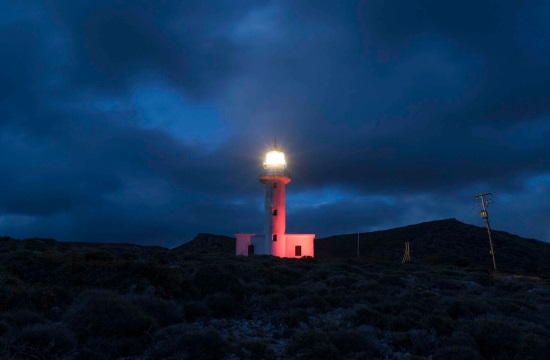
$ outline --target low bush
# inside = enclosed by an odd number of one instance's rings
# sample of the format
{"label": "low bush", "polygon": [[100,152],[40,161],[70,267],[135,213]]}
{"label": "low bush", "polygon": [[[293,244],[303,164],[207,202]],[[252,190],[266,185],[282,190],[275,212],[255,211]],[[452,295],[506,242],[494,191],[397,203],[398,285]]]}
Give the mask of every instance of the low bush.
{"label": "low bush", "polygon": [[46,320],[42,314],[26,308],[21,309],[13,310],[0,314],[0,318],[12,326],[20,328],[41,323],[46,322]]}
{"label": "low bush", "polygon": [[293,328],[297,327],[302,323],[307,323],[309,318],[309,316],[306,310],[301,308],[290,308],[289,310],[284,312],[283,317],[283,319],[285,323],[288,327]]}
{"label": "low bush", "polygon": [[83,249],[80,255],[82,256],[83,260],[88,261],[101,261],[110,262],[114,260],[114,257],[111,251],[110,251],[106,249],[97,248],[99,249],[91,248],[85,248],[87,249]]}
{"label": "low bush", "polygon": [[487,314],[492,312],[492,306],[488,302],[488,300],[482,297],[469,297],[461,296],[451,299],[449,302],[449,304],[446,310],[447,314],[454,320],[465,318],[472,318]]}
{"label": "low bush", "polygon": [[0,337],[2,337],[10,328],[9,323],[4,320],[0,320]]}
{"label": "low bush", "polygon": [[435,331],[438,335],[443,336],[450,335],[455,329],[456,323],[448,315],[441,311],[435,311],[425,315],[420,321],[419,325],[423,328],[427,330],[431,330]]}
{"label": "low bush", "polygon": [[289,340],[286,349],[289,354],[301,359],[325,359],[329,360],[342,359],[341,354],[331,341],[326,333],[316,330],[306,330],[295,333]]}
{"label": "low bush", "polygon": [[269,360],[274,359],[274,355],[267,346],[264,341],[256,340],[254,341],[248,341],[241,345],[248,353],[248,358],[252,360]]}
{"label": "low bush", "polygon": [[141,337],[147,332],[151,333],[157,328],[157,324],[153,318],[147,315],[136,306],[121,296],[111,291],[103,290],[88,290],[79,295],[78,297],[65,314],[64,320],[71,329],[82,339],[93,337],[118,338],[131,337]]}
{"label": "low bush", "polygon": [[291,302],[292,307],[302,308],[305,309],[310,309],[322,312],[329,309],[329,305],[325,299],[321,296],[317,294],[306,294]]}
{"label": "low bush", "polygon": [[437,349],[433,355],[433,360],[447,360],[451,359],[456,360],[476,360],[481,359],[481,357],[476,349],[470,347],[458,345],[452,345],[448,346],[444,346]]}
{"label": "low bush", "polygon": [[129,302],[135,305],[146,314],[154,319],[160,327],[166,327],[166,326],[178,323],[184,320],[183,307],[179,304],[172,300],[166,300],[150,295],[132,295],[128,297]]}
{"label": "low bush", "polygon": [[379,320],[382,316],[382,314],[368,306],[363,305],[358,307],[355,312],[351,319],[355,325],[359,326],[360,325],[373,325],[378,326]]}
{"label": "low bush", "polygon": [[345,330],[331,331],[327,334],[330,341],[338,350],[340,354],[346,355],[360,352],[364,355],[374,356],[376,352],[374,348],[368,340],[365,334],[357,330],[351,329],[343,329]]}
{"label": "low bush", "polygon": [[401,275],[400,276],[389,274],[385,274],[380,277],[379,282],[380,284],[394,286],[402,287],[405,285]]}
{"label": "low bush", "polygon": [[197,288],[200,295],[204,296],[221,292],[230,293],[237,301],[245,299],[245,290],[242,284],[240,284],[234,270],[229,268],[211,264],[209,264],[201,267],[195,275],[194,282],[194,286]]}
{"label": "low bush", "polygon": [[190,301],[184,304],[184,316],[187,321],[195,321],[201,319],[210,319],[210,311],[208,307],[204,302],[200,301]]}
{"label": "low bush", "polygon": [[145,349],[145,345],[141,339],[132,337],[119,338],[95,337],[94,338],[90,338],[80,344],[79,349],[78,360],[92,360],[103,359],[108,360],[113,359],[128,358],[132,359],[135,356],[142,353]]}
{"label": "low bush", "polygon": [[219,359],[223,358],[227,345],[217,330],[210,328],[195,328],[187,324],[178,324],[159,330],[155,336],[153,342],[144,354],[144,359],[155,359],[176,360],[193,359],[202,360]]}
{"label": "low bush", "polygon": [[230,294],[222,292],[217,293],[206,296],[204,301],[210,310],[213,317],[217,318],[221,318],[228,317],[234,315],[238,311],[240,307],[236,303],[232,296]]}
{"label": "low bush", "polygon": [[520,335],[519,354],[518,358],[527,359],[550,359],[550,339],[543,335],[531,333],[523,333]]}
{"label": "low bush", "polygon": [[288,307],[289,302],[287,297],[285,296],[283,292],[275,292],[265,296],[265,300],[262,305],[265,309],[270,310],[280,310],[287,309]]}
{"label": "low bush", "polygon": [[37,324],[28,326],[21,329],[14,330],[7,334],[9,341],[9,347],[14,358],[27,359],[44,359],[67,360],[76,358],[77,353],[76,348],[77,343],[75,334],[70,331],[62,323],[45,323],[43,324]]}
{"label": "low bush", "polygon": [[514,328],[509,322],[503,319],[492,317],[480,317],[467,325],[466,329],[475,340],[480,354],[485,358],[498,358],[513,359],[518,351],[518,338],[519,334],[518,329]]}

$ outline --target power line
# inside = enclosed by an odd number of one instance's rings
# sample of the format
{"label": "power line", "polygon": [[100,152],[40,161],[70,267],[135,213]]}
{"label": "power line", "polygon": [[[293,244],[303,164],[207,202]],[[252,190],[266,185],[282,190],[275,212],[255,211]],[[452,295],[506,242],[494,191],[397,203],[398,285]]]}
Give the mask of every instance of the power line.
{"label": "power line", "polygon": [[487,205],[494,202],[491,197],[489,200],[485,200],[485,196],[490,196],[492,197],[492,193],[488,192],[489,193],[484,193],[474,196],[474,199],[479,199],[482,201],[474,206],[481,206],[482,210],[480,211],[480,215],[486,222],[490,246],[490,253],[492,257],[493,265],[495,271],[497,271],[496,263],[491,233],[489,220],[487,208]]}

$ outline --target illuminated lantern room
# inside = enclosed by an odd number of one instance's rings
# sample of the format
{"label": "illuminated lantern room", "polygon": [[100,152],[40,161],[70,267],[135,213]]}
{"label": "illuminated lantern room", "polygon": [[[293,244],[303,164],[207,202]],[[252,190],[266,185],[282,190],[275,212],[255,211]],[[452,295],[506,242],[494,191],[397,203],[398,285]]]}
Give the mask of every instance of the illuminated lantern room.
{"label": "illuminated lantern room", "polygon": [[[284,153],[278,149],[276,145],[274,145],[273,149],[266,153],[265,157],[265,161],[263,163],[264,172],[263,175],[269,175],[278,176],[276,175],[282,176],[289,177],[286,171],[287,164]],[[290,182],[290,179],[287,180]]]}
{"label": "illuminated lantern room", "polygon": [[270,168],[280,168],[278,167],[286,168],[287,162],[286,164],[285,155],[282,151],[277,150],[275,145],[274,150],[270,151],[266,154],[266,156],[265,160],[263,164],[265,169]]}

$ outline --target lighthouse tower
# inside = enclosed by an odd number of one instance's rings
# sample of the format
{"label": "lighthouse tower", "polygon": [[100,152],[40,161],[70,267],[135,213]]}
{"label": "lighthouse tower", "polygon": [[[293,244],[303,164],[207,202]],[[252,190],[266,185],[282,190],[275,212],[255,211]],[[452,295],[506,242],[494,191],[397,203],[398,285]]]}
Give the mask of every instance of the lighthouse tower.
{"label": "lighthouse tower", "polygon": [[277,148],[276,143],[273,149],[266,154],[266,158],[263,164],[264,170],[260,177],[260,182],[265,185],[265,197],[264,232],[265,236],[264,247],[268,253],[276,256],[285,257],[285,246],[286,214],[286,207],[285,186],[291,181],[286,166],[285,154]]}
{"label": "lighthouse tower", "polygon": [[286,200],[285,189],[291,180],[287,168],[285,154],[275,145],[266,155],[259,181],[265,186],[264,221],[264,234],[236,234],[236,254],[246,256],[255,254],[272,255],[282,257],[293,257],[314,256],[314,240],[315,234],[286,234]]}

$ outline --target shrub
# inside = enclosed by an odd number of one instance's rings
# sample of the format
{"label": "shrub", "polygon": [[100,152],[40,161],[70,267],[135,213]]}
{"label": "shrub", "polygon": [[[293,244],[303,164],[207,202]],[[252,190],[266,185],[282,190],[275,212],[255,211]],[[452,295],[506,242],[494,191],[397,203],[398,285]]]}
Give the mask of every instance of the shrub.
{"label": "shrub", "polygon": [[466,346],[456,345],[451,345],[449,346],[445,346],[437,349],[433,355],[433,360],[446,360],[450,359],[459,360],[477,360],[481,358],[477,350]]}
{"label": "shrub", "polygon": [[143,355],[147,359],[163,359],[170,360],[189,359],[206,360],[223,358],[225,351],[227,345],[218,332],[212,328],[195,328],[186,324],[178,324],[159,330],[155,336],[152,344]]}
{"label": "shrub", "polygon": [[301,281],[302,275],[300,270],[288,265],[282,265],[270,267],[262,270],[262,274],[267,283],[271,284],[280,285],[284,284],[287,285],[296,285]]}
{"label": "shrub", "polygon": [[287,326],[293,328],[297,327],[300,323],[307,323],[309,318],[308,314],[306,310],[301,308],[290,308],[289,310],[284,312],[283,318]]}
{"label": "shrub", "polygon": [[405,284],[402,278],[402,277],[395,275],[389,274],[385,274],[380,277],[379,282],[380,284],[394,286],[402,287],[406,285]]}
{"label": "shrub", "polygon": [[93,337],[121,338],[128,337],[140,337],[147,331],[154,331],[157,326],[156,322],[149,316],[145,314],[137,307],[121,296],[111,291],[103,290],[89,290],[82,293],[70,307],[65,316],[65,321],[72,330],[76,332],[81,339]]}
{"label": "shrub", "polygon": [[355,325],[361,325],[365,324],[370,325],[374,325],[378,326],[379,319],[383,316],[378,312],[369,307],[366,306],[362,306],[356,309],[355,314],[352,319]]}
{"label": "shrub", "polygon": [[203,296],[220,292],[225,292],[229,293],[237,300],[243,300],[245,296],[245,289],[239,282],[237,277],[235,274],[233,269],[223,268],[217,265],[208,264],[201,267],[195,276],[194,283],[195,286]]}
{"label": "shrub", "polygon": [[466,317],[470,318],[489,313],[492,309],[485,298],[479,297],[471,298],[459,297],[451,301],[447,308],[447,313],[451,318],[455,320]]}
{"label": "shrub", "polygon": [[495,280],[493,276],[489,274],[480,272],[474,274],[474,276],[472,280],[476,282],[485,287],[493,286],[495,284]]}
{"label": "shrub", "polygon": [[467,328],[472,336],[475,340],[479,351],[482,356],[486,358],[514,358],[518,348],[518,329],[513,328],[507,321],[500,319],[489,317],[481,317],[468,324]]}
{"label": "shrub", "polygon": [[333,345],[336,347],[341,354],[347,354],[361,352],[367,352],[370,356],[374,355],[375,351],[371,344],[367,340],[366,336],[361,332],[357,330],[347,329],[344,330],[332,331],[328,333],[328,336]]}
{"label": "shrub", "polygon": [[194,321],[202,318],[206,318],[206,319],[210,318],[210,311],[208,307],[204,302],[200,301],[188,301],[184,306],[184,316],[187,321]]}
{"label": "shrub", "polygon": [[82,254],[81,255],[85,261],[104,261],[109,262],[115,259],[112,253],[112,252],[106,249],[96,248],[87,248],[82,250]]}
{"label": "shrub", "polygon": [[14,310],[2,314],[2,319],[12,326],[19,328],[44,322],[46,321],[43,315],[28,309],[20,309]]}
{"label": "shrub", "polygon": [[338,350],[334,345],[326,334],[317,330],[307,330],[298,332],[291,337],[287,345],[287,350],[289,354],[296,356],[296,358],[305,359],[342,359]]}
{"label": "shrub", "polygon": [[67,289],[61,286],[55,285],[49,286],[35,286],[29,289],[27,292],[29,298],[29,302],[38,310],[42,311],[46,311],[52,308],[52,307],[67,303],[69,298],[68,296]]}
{"label": "shrub", "polygon": [[518,358],[529,359],[546,359],[550,358],[550,338],[531,333],[524,333],[526,334],[521,334],[519,354]]}
{"label": "shrub", "polygon": [[315,294],[305,294],[305,295],[293,301],[292,302],[292,307],[296,307],[306,309],[315,309],[319,311],[326,311],[329,307],[328,303],[322,296]]}
{"label": "shrub", "polygon": [[466,267],[470,265],[470,262],[466,259],[460,258],[455,261],[455,266],[460,267]]}
{"label": "shrub", "polygon": [[211,311],[213,317],[220,318],[231,316],[238,310],[237,305],[231,295],[223,292],[219,292],[214,294],[206,296],[205,301],[208,307]]}
{"label": "shrub", "polygon": [[[440,338],[439,344],[434,354],[434,359],[473,359],[475,360],[483,358],[479,352],[476,340],[471,334],[461,330],[458,330],[453,332],[451,337],[444,337]],[[509,358],[506,356],[498,356],[495,358]],[[519,358],[525,358],[524,356]]]}
{"label": "shrub", "polygon": [[241,345],[249,352],[249,358],[252,360],[268,360],[274,358],[273,353],[270,352],[267,346],[264,341],[255,340],[257,341],[248,341]]}
{"label": "shrub", "polygon": [[437,334],[442,335],[448,335],[452,333],[455,327],[455,322],[444,313],[440,311],[436,311],[425,315],[420,322],[420,324],[424,329],[429,330],[434,330]]}
{"label": "shrub", "polygon": [[25,327],[24,329],[14,331],[7,336],[10,338],[10,349],[16,358],[54,359],[58,360],[63,359],[67,360],[76,358],[76,336],[62,324],[58,323],[49,323],[45,324],[37,324]]}
{"label": "shrub", "polygon": [[80,360],[114,359],[136,355],[144,351],[145,347],[142,341],[137,338],[113,338],[97,337],[95,338],[91,338],[85,341],[80,347],[78,358]]}
{"label": "shrub", "polygon": [[407,335],[411,344],[410,351],[414,354],[422,356],[426,356],[434,352],[438,342],[438,338],[436,334],[432,331],[414,329],[409,331],[408,331]]}
{"label": "shrub", "polygon": [[170,325],[181,322],[184,319],[182,306],[174,301],[166,300],[149,295],[133,295],[128,297],[129,301],[155,320],[160,327],[164,327]]}
{"label": "shrub", "polygon": [[232,338],[227,344],[226,351],[226,359],[239,359],[262,360],[276,360],[275,352],[271,350],[264,339],[245,339],[241,340],[237,338]]}
{"label": "shrub", "polygon": [[288,308],[288,304],[289,302],[287,297],[281,292],[275,292],[270,294],[265,297],[265,301],[263,307],[269,310],[279,310],[286,309]]}
{"label": "shrub", "polygon": [[176,254],[169,251],[161,251],[153,255],[153,259],[158,262],[158,263],[163,264],[177,263],[179,260],[178,256]]}
{"label": "shrub", "polygon": [[5,321],[4,320],[0,320],[0,337],[2,337],[10,328],[9,324]]}

